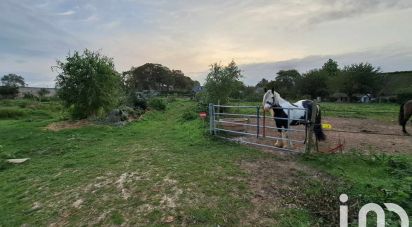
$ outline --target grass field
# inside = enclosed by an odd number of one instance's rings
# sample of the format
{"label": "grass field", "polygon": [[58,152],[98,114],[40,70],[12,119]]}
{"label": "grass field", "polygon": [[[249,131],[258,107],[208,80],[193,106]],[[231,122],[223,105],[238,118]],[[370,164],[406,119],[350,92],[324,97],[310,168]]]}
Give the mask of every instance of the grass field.
{"label": "grass field", "polygon": [[[41,225],[56,223],[60,225],[78,225],[83,224],[96,225],[160,225],[170,222],[176,225],[208,225],[233,226],[244,224],[257,225],[256,219],[246,221],[257,205],[251,202],[256,193],[250,186],[254,176],[240,167],[241,162],[278,161],[279,157],[256,149],[217,140],[208,136],[201,120],[186,121],[181,117],[185,111],[191,111],[196,104],[185,99],[169,103],[166,112],[149,112],[140,120],[122,127],[114,127],[106,125],[96,125],[54,132],[43,129],[49,124],[65,118],[65,114],[57,102],[40,103],[20,100],[16,101],[0,101],[0,108],[0,120],[0,226]],[[371,156],[350,154],[346,155],[313,155],[298,157],[296,162],[322,172],[344,186],[335,189],[323,181],[305,182],[305,175],[293,176],[302,188],[298,190],[304,197],[311,198],[303,203],[296,202],[295,208],[286,208],[270,213],[258,213],[257,219],[268,220],[266,223],[284,226],[328,225],[328,218],[316,210],[329,205],[335,214],[338,210],[337,200],[321,200],[326,194],[337,198],[342,191],[352,198],[365,202],[394,202],[403,206],[410,215],[412,210],[407,201],[411,201],[412,169],[410,156],[389,156],[385,155]],[[31,158],[28,162],[18,165],[5,164],[5,158]]]}
{"label": "grass field", "polygon": [[[318,104],[320,104],[322,111],[323,116],[330,117],[360,118],[364,118],[381,120],[388,121],[397,121],[399,113],[399,108],[400,108],[398,104],[388,103],[340,103],[322,102]],[[260,102],[236,102],[232,105],[257,106],[262,105]],[[242,109],[243,113],[248,113],[252,114],[256,113],[256,109]]]}

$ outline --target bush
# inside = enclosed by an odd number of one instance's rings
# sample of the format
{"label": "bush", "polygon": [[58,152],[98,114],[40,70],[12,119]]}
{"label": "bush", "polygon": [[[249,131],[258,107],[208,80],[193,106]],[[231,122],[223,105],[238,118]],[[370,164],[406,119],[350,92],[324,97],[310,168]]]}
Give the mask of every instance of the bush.
{"label": "bush", "polygon": [[197,101],[197,105],[196,110],[199,112],[208,112],[208,106],[209,104],[207,100],[207,96],[206,92],[203,92],[203,91],[196,94],[195,99]]}
{"label": "bush", "polygon": [[167,103],[171,103],[176,101],[176,96],[178,95],[170,95],[168,96],[167,97]]}
{"label": "bush", "polygon": [[133,106],[133,108],[137,109],[146,110],[148,106],[147,99],[147,98],[143,93],[139,92],[131,92],[128,96],[127,100],[127,104]]}
{"label": "bush", "polygon": [[22,110],[14,108],[1,108],[0,111],[0,119],[15,119],[24,116],[26,113]]}
{"label": "bush", "polygon": [[13,98],[17,97],[18,93],[18,87],[16,86],[0,86],[0,98]]}
{"label": "bush", "polygon": [[190,121],[194,120],[198,118],[198,114],[194,111],[190,110],[188,110],[184,112],[183,113],[181,116],[181,120],[184,121]]}
{"label": "bush", "polygon": [[157,98],[153,98],[149,100],[148,105],[150,108],[155,110],[162,111],[166,109],[166,102],[165,104],[164,100]]}
{"label": "bush", "polygon": [[27,92],[23,94],[23,98],[26,99],[36,100],[38,98],[36,96],[29,92]]}
{"label": "bush", "polygon": [[399,91],[398,90],[397,97],[398,101],[401,105],[402,104],[409,100],[412,100],[412,87],[407,89],[403,89]]}

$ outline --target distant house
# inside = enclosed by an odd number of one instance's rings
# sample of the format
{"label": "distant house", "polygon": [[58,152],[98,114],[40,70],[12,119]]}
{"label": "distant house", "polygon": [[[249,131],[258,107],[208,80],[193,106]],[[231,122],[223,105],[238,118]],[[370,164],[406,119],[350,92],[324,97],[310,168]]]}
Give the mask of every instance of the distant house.
{"label": "distant house", "polygon": [[200,92],[203,91],[204,87],[199,85],[198,85],[194,87],[193,87],[192,91],[195,95],[196,94]]}
{"label": "distant house", "polygon": [[363,103],[370,103],[368,102],[372,101],[372,97],[371,94],[366,94],[360,97],[360,102]]}
{"label": "distant house", "polygon": [[[18,97],[20,98],[24,96],[24,94],[31,94],[35,96],[38,96],[38,92],[42,89],[41,87],[19,87],[19,92]],[[57,90],[54,88],[43,88],[49,91],[48,94],[44,95],[47,97],[51,97],[56,95],[57,94]]]}
{"label": "distant house", "polygon": [[335,100],[336,98],[336,102],[349,102],[349,96],[347,94],[339,92],[334,93],[331,97],[333,97]]}

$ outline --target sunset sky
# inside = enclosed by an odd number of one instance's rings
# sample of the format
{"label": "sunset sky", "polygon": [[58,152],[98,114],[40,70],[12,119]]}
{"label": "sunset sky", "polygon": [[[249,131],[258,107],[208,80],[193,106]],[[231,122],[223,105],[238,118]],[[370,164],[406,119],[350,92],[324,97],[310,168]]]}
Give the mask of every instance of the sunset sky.
{"label": "sunset sky", "polygon": [[254,84],[263,78],[273,79],[277,71],[283,69],[296,68],[302,73],[310,69],[320,67],[329,57],[337,60],[340,65],[362,62],[369,62],[385,71],[412,70],[412,0],[320,0],[308,1],[288,0],[266,1],[253,0],[233,1],[218,1],[126,0],[122,1],[106,0],[38,0],[0,0],[0,76],[10,73],[16,73],[25,77],[29,86],[42,86],[53,87],[56,74],[50,70],[57,59],[63,59],[68,52],[86,48],[97,50],[114,59],[117,70],[121,72],[148,62],[160,63],[174,69],[180,69],[187,75],[202,82],[211,63],[220,62],[224,64],[233,59],[239,64],[245,76],[244,81],[248,84]]}

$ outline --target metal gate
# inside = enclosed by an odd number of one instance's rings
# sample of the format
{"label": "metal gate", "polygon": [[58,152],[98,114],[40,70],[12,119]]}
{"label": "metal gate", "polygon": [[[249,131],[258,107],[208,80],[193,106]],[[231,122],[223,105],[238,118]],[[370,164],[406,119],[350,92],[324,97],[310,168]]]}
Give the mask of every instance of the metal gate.
{"label": "metal gate", "polygon": [[[210,134],[232,141],[259,146],[276,149],[282,151],[304,151],[308,150],[308,135],[311,135],[311,127],[308,127],[308,119],[312,119],[311,116],[307,116],[308,111],[304,108],[292,107],[294,108],[281,108],[287,112],[288,118],[284,118],[268,116],[262,111],[260,106],[243,106],[219,105],[209,104],[209,114]],[[289,123],[295,120],[303,121],[300,119],[296,119],[290,118],[291,114],[290,113],[295,110],[301,110],[305,111],[305,124],[298,126],[293,126],[286,129],[282,128],[283,131],[288,132],[289,136],[288,139],[277,136],[278,129],[275,124],[274,119],[280,119],[287,120]],[[276,140],[282,140],[287,143],[291,142],[295,144],[295,148],[282,148],[273,145]]]}

